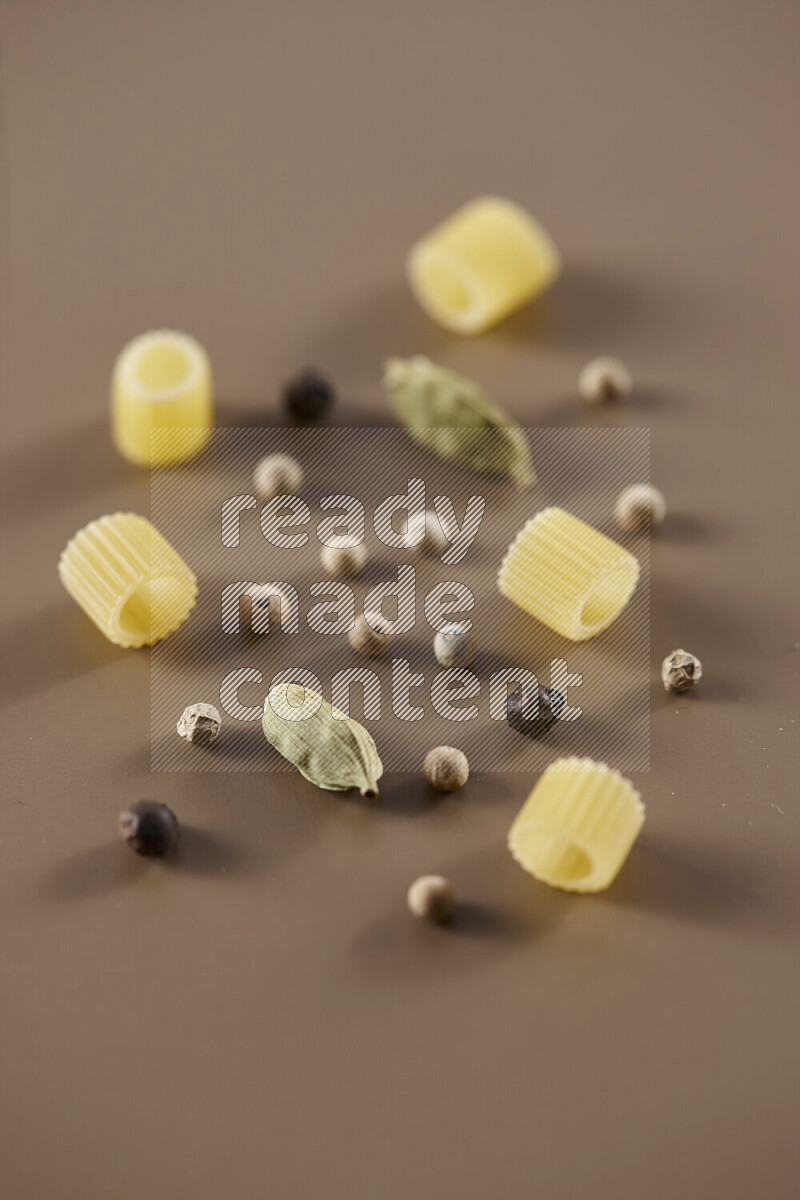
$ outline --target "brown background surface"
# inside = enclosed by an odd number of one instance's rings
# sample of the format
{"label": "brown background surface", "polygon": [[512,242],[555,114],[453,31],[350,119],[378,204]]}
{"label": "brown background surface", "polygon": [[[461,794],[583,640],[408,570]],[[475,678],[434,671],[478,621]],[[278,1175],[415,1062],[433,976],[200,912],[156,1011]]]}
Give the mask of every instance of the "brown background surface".
{"label": "brown background surface", "polygon": [[[789,1197],[796,1177],[798,831],[796,785],[798,634],[794,548],[798,274],[797,12],[790,2],[439,3],[37,2],[4,4],[3,479],[5,492],[2,900],[3,1178],[9,1200],[245,1197],[361,1199]],[[378,402],[377,365],[387,353],[426,352],[487,381],[526,424],[651,426],[654,474],[673,510],[652,554],[652,773],[637,777],[649,808],[645,834],[617,884],[597,899],[574,898],[536,885],[507,856],[504,834],[531,781],[521,776],[476,777],[461,794],[434,803],[418,780],[393,777],[375,809],[319,792],[288,776],[148,774],[148,656],[107,646],[58,586],[56,556],[75,529],[103,512],[148,507],[148,477],[119,461],[109,445],[106,408],[110,363],[130,335],[160,324],[192,331],[210,350],[225,424],[275,413],[280,380],[309,360],[335,375],[348,418],[367,417]],[[484,190],[512,196],[536,212],[566,255],[566,276],[545,302],[480,340],[460,341],[434,329],[416,309],[402,281],[407,245],[463,200]],[[147,868],[114,839],[117,811],[144,793],[170,802],[187,826],[179,864]],[[620,353],[642,385],[625,406],[591,413],[574,397],[577,370],[593,352]],[[452,932],[418,926],[403,909],[409,879],[431,867],[450,874],[469,906]],[[674,702],[659,689],[656,666],[675,644],[697,651],[707,672],[699,694]]]}

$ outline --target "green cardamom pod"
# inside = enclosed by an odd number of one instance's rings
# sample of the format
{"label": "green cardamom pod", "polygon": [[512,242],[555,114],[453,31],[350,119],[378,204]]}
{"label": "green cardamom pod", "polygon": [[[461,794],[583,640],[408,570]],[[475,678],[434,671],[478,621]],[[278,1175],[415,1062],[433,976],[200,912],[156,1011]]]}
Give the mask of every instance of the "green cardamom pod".
{"label": "green cardamom pod", "polygon": [[479,386],[470,380],[435,364],[422,355],[406,359],[390,359],[385,366],[384,385],[399,420],[414,439],[441,456],[483,472],[509,476],[519,487],[529,487],[536,479],[524,433],[517,423],[496,406]]}
{"label": "green cardamom pod", "polygon": [[331,705],[311,689],[292,682],[280,684],[270,689],[264,704],[262,726],[266,739],[312,783],[325,790],[343,791],[356,786],[363,796],[373,797],[378,794],[378,781],[383,773],[383,766],[372,737],[362,725]]}

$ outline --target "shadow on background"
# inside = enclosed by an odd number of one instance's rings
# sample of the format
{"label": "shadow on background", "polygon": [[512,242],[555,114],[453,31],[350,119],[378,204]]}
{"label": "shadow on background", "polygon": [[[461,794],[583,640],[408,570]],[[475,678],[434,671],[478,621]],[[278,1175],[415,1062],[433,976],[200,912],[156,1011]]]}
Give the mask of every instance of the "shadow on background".
{"label": "shadow on background", "polygon": [[626,429],[632,426],[648,424],[655,415],[662,412],[675,412],[688,407],[688,398],[680,393],[636,383],[631,394],[618,401],[611,400],[600,404],[590,404],[579,395],[576,379],[574,390],[555,395],[551,400],[541,400],[535,423],[539,427],[568,428],[615,428]]}
{"label": "shadow on background", "polygon": [[[384,361],[390,357],[423,354],[435,359],[452,345],[453,335],[433,323],[420,309],[403,279],[399,278],[369,292],[365,291],[350,307],[337,310],[336,319],[309,341],[309,362],[315,363],[324,372],[337,373],[357,379],[364,378],[366,365],[374,385],[369,394],[355,393],[354,399],[379,412],[389,412],[381,384]],[[365,359],[365,347],[370,349]]]}
{"label": "shadow on background", "polygon": [[601,343],[629,322],[642,301],[634,282],[615,273],[606,266],[592,267],[578,263],[569,263],[562,276],[542,297],[513,314],[488,333],[489,339],[497,343],[528,342],[551,347],[590,347]]}
{"label": "shadow on background", "polygon": [[9,524],[32,520],[51,510],[68,507],[94,495],[137,484],[144,512],[149,508],[149,473],[125,460],[115,451],[110,438],[108,414],[105,410],[92,421],[52,436],[41,437],[0,460],[0,495],[5,516]]}
{"label": "shadow on background", "polygon": [[[729,926],[751,925],[774,930],[777,917],[779,924],[782,906],[775,889],[767,886],[767,872],[763,865],[739,853],[660,837],[656,840],[644,834],[640,838],[618,878],[604,897],[610,903],[657,914],[672,920],[685,920]],[[774,874],[768,873],[771,884],[777,883]]]}
{"label": "shadow on background", "polygon": [[237,844],[193,827],[182,826],[179,844],[174,854],[161,859],[154,859],[136,854],[120,839],[90,848],[58,863],[47,872],[40,882],[39,891],[45,900],[58,903],[91,899],[134,885],[153,872],[174,872],[178,874],[213,877],[256,873],[263,865],[251,846],[245,849]]}
{"label": "shadow on background", "polygon": [[735,529],[734,522],[717,515],[713,517],[670,510],[662,528],[655,535],[659,542],[678,545],[691,545],[722,541],[727,539]]}
{"label": "shadow on background", "polygon": [[676,339],[698,333],[696,314],[702,310],[707,320],[703,299],[696,291],[674,280],[644,278],[622,274],[609,263],[594,265],[569,260],[561,278],[540,298],[512,315],[484,336],[500,345],[511,342],[529,342],[554,349],[579,350],[589,359],[596,354],[609,352],[606,348],[622,329],[671,329]]}
{"label": "shadow on background", "polygon": [[2,627],[4,684],[0,704],[9,704],[120,661],[123,655],[140,657],[142,669],[149,672],[147,651],[123,650],[109,642],[71,599],[64,594],[63,601],[6,624]]}

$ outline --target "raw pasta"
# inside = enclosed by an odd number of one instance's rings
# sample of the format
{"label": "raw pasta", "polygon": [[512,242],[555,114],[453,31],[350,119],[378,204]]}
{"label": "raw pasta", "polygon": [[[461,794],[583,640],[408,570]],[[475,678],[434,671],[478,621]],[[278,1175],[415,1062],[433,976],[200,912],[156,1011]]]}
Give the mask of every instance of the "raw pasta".
{"label": "raw pasta", "polygon": [[119,453],[138,465],[163,465],[188,459],[198,453],[208,441],[213,425],[212,385],[210,363],[204,350],[194,339],[182,333],[160,330],[141,335],[126,346],[117,358],[112,376],[111,403],[112,438]]}
{"label": "raw pasta", "polygon": [[501,593],[556,632],[574,641],[587,640],[608,627],[625,607],[638,581],[640,565],[633,555],[581,520],[561,509],[553,507],[543,510],[525,525],[511,545],[500,567],[497,584]]}
{"label": "raw pasta", "polygon": [[140,647],[161,640],[180,626],[194,607],[197,591],[195,574],[149,521],[135,514],[118,513],[95,520],[77,533],[67,545],[59,561],[59,576],[67,591],[111,642],[124,647]]}
{"label": "raw pasta", "polygon": [[472,334],[484,331],[541,293],[558,277],[561,267],[558,251],[544,229],[522,208],[507,200],[494,197],[481,197],[465,205],[417,243],[409,253],[407,268],[411,287],[420,305],[435,321],[458,333]]}
{"label": "raw pasta", "polygon": [[645,811],[639,794],[629,781],[606,765],[574,757],[557,761],[545,771],[510,827],[508,842],[512,855],[522,867],[544,883],[570,891],[595,892],[606,888],[616,876],[628,855],[643,824]]}

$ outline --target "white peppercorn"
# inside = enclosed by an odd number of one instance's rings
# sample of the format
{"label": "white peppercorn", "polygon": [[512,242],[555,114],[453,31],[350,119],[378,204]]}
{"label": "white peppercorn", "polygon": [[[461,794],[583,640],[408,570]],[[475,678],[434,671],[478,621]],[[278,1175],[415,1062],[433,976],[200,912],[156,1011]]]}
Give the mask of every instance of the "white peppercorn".
{"label": "white peppercorn", "polygon": [[439,875],[429,875],[418,878],[410,887],[407,894],[408,907],[415,917],[441,923],[448,923],[453,915],[456,904],[456,895],[452,885],[447,879]]}
{"label": "white peppercorn", "polygon": [[[409,519],[407,527],[407,536],[417,544],[409,548],[415,551],[433,556],[439,556],[450,546],[450,542],[445,534],[438,516],[434,510],[427,510],[422,513],[416,513]],[[424,536],[417,542],[424,531]]]}
{"label": "white peppercorn", "polygon": [[323,546],[321,553],[321,562],[324,570],[333,578],[341,579],[357,575],[365,566],[367,558],[366,546],[362,543],[353,545],[346,536],[330,538],[330,543]]}
{"label": "white peppercorn", "polygon": [[287,587],[277,584],[251,584],[244,590],[240,599],[240,621],[243,616],[243,602],[245,595],[250,601],[250,630],[258,635],[277,629],[290,630],[297,625],[297,595]]}
{"label": "white peppercorn", "polygon": [[607,356],[600,356],[587,363],[579,374],[578,388],[582,397],[591,403],[598,403],[630,393],[633,383],[630,371],[620,360]]}
{"label": "white peppercorn", "polygon": [[450,793],[456,791],[467,782],[469,775],[469,765],[465,754],[459,749],[448,746],[439,746],[429,751],[424,760],[423,770],[426,781],[438,791]]}
{"label": "white peppercorn", "polygon": [[212,705],[201,702],[189,706],[185,709],[177,723],[177,732],[184,739],[197,745],[208,745],[216,739],[220,731],[221,725],[221,717],[219,711]]}
{"label": "white peppercorn", "polygon": [[701,661],[693,654],[683,649],[677,649],[670,653],[662,662],[661,675],[664,688],[669,692],[682,693],[695,686],[701,680],[703,672]]}
{"label": "white peppercorn", "polygon": [[303,484],[304,474],[302,467],[294,458],[283,454],[274,454],[262,458],[256,465],[253,476],[253,483],[256,493],[266,501],[281,495],[293,495],[299,492]]}
{"label": "white peppercorn", "polygon": [[615,506],[615,517],[618,524],[622,529],[631,532],[643,532],[662,524],[666,515],[666,501],[660,490],[648,484],[636,484],[625,489],[620,493]]}
{"label": "white peppercorn", "polygon": [[394,635],[391,628],[391,623],[387,621],[380,612],[368,611],[357,617],[354,625],[348,634],[348,640],[352,648],[371,657],[377,657],[383,654],[393,640]]}
{"label": "white peppercorn", "polygon": [[441,665],[448,668],[452,667],[463,668],[469,667],[475,657],[477,650],[476,640],[471,631],[457,624],[452,624],[446,626],[435,635],[433,646],[435,657]]}

